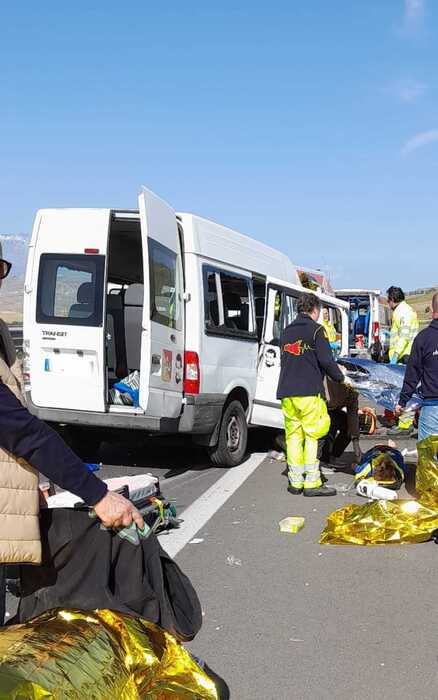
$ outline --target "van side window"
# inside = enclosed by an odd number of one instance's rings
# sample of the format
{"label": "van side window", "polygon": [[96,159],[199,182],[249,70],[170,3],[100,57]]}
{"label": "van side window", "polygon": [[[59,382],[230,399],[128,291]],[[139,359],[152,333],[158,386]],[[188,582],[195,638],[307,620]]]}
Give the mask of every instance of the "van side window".
{"label": "van side window", "polygon": [[285,295],[284,299],[282,317],[282,328],[283,330],[294,321],[297,315],[297,306],[298,300],[296,296]]}
{"label": "van side window", "polygon": [[272,315],[268,314],[267,322],[270,329],[268,344],[279,346],[282,331],[295,320],[297,313],[297,297],[287,293],[279,289],[269,288],[269,303],[273,308]]}
{"label": "van side window", "polygon": [[104,268],[105,260],[104,256],[48,254],[41,255],[39,270],[36,319],[38,323],[48,323],[66,325],[102,326]]}
{"label": "van side window", "polygon": [[253,318],[252,284],[250,279],[204,266],[204,308],[205,328],[208,333],[218,334],[246,338],[257,338]]}
{"label": "van side window", "polygon": [[182,330],[182,277],[177,255],[171,250],[152,239],[148,239],[149,258],[150,298],[150,316],[152,321],[173,329]]}

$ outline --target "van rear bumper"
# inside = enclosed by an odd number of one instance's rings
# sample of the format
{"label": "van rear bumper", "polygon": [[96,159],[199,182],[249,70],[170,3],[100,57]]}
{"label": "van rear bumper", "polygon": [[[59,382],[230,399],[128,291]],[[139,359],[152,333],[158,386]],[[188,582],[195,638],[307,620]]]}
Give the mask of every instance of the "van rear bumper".
{"label": "van rear bumper", "polygon": [[34,404],[30,392],[26,392],[25,397],[27,407],[31,413],[46,422],[98,428],[112,428],[164,433],[180,433],[204,435],[210,435],[215,429],[221,417],[226,397],[222,394],[216,394],[188,395],[181,414],[178,418],[156,418],[140,414],[114,413],[103,413],[86,411],[41,407]]}

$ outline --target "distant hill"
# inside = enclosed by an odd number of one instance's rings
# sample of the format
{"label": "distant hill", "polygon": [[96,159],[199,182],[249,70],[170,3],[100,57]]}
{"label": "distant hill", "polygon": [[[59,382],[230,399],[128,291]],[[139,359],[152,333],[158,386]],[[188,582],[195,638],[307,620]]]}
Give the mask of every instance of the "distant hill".
{"label": "distant hill", "polygon": [[23,293],[24,285],[24,277],[27,259],[29,241],[29,237],[24,234],[0,234],[1,257],[6,259],[12,263],[12,269],[10,275],[3,284],[0,293],[0,317],[4,319],[7,323],[20,323],[22,319]]}
{"label": "distant hill", "polygon": [[425,326],[431,321],[431,313],[430,309],[431,305],[431,300],[434,293],[438,291],[438,287],[430,288],[426,291],[421,290],[419,293],[410,294],[406,299],[409,304],[416,310],[421,328]]}
{"label": "distant hill", "polygon": [[0,234],[0,245],[2,252],[2,257],[8,260],[12,263],[12,268],[11,275],[15,277],[20,277],[24,275],[26,266],[29,242],[29,237],[24,234],[20,234],[16,235]]}

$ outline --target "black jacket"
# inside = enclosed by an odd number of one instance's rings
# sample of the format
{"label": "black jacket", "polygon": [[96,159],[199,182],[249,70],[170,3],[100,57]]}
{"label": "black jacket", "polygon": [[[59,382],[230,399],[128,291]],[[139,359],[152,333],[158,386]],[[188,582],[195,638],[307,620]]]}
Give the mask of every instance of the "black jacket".
{"label": "black jacket", "polygon": [[404,381],[399,400],[399,404],[404,408],[414,393],[419,383],[421,382],[421,394],[424,399],[438,399],[438,319],[434,319],[430,325],[419,333],[414,341],[409,361],[407,367]]}
{"label": "black jacket", "polygon": [[281,369],[277,394],[278,399],[297,396],[324,396],[323,379],[326,374],[335,382],[340,382],[344,381],[344,376],[334,359],[329,343],[325,335],[323,327],[314,321],[306,314],[298,314],[297,318],[283,331],[281,338]]}
{"label": "black jacket", "polygon": [[90,610],[106,608],[141,617],[169,631],[182,641],[186,641],[194,637],[202,625],[202,612],[200,602],[191,583],[178,566],[161,547],[154,533],[136,545],[119,537],[115,531],[101,529],[99,520],[90,518],[87,512],[80,510],[56,508],[43,510],[40,517],[43,560],[40,567],[20,566],[21,596],[17,616],[13,621],[23,623],[50,609],[64,607]]}
{"label": "black jacket", "polygon": [[106,484],[89,471],[85,465],[64,442],[56,432],[29,412],[18,400],[5,384],[0,381],[0,447],[6,450],[18,458],[22,458],[63,489],[70,491],[85,501],[88,505],[93,506],[105,496],[107,491]]}

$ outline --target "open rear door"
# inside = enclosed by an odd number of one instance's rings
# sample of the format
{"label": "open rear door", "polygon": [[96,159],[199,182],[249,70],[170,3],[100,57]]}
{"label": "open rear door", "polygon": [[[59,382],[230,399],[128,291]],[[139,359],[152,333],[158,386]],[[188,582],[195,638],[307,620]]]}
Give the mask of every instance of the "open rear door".
{"label": "open rear door", "polygon": [[34,277],[28,279],[26,287],[26,330],[30,356],[31,398],[34,404],[41,407],[101,412],[105,411],[105,343],[104,338],[105,300],[105,273],[110,209],[52,209],[39,212],[35,225],[33,264]]}
{"label": "open rear door", "polygon": [[175,213],[169,205],[147,189],[142,188],[139,198],[139,209],[143,243],[144,293],[140,378],[140,405],[148,416],[175,418],[179,416],[182,409],[184,337],[184,315],[182,254],[177,222]]}

